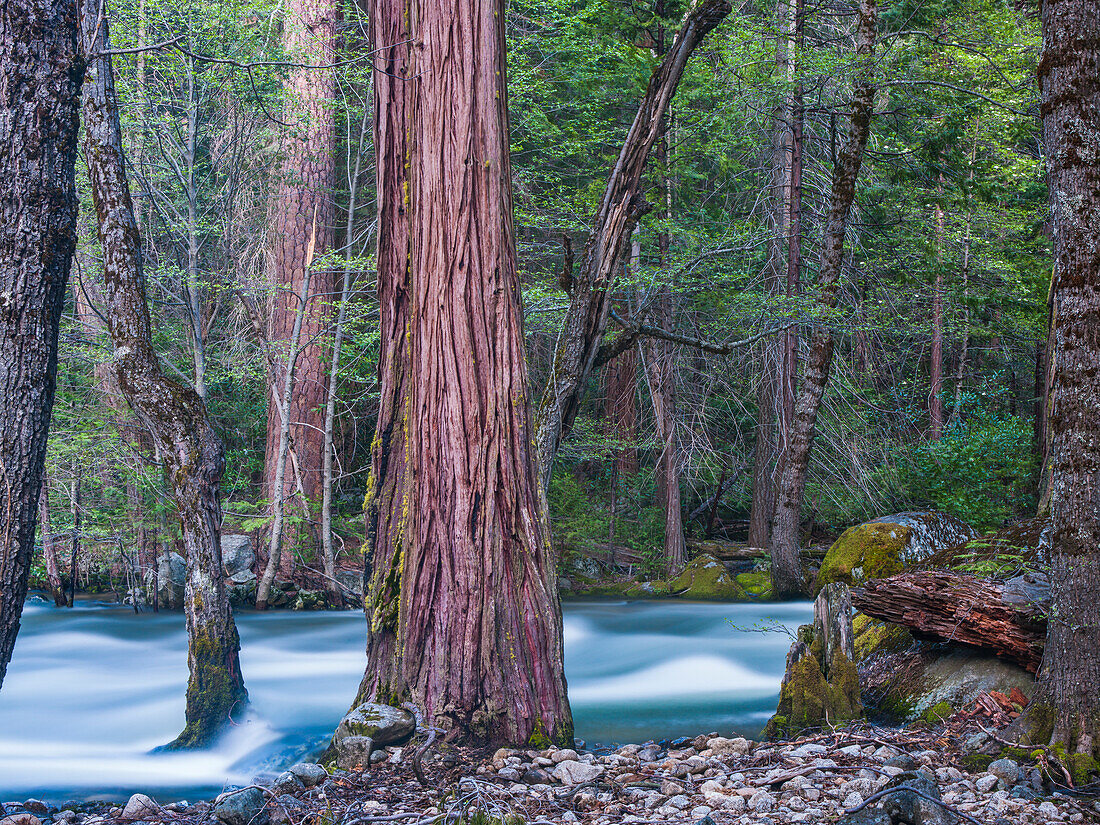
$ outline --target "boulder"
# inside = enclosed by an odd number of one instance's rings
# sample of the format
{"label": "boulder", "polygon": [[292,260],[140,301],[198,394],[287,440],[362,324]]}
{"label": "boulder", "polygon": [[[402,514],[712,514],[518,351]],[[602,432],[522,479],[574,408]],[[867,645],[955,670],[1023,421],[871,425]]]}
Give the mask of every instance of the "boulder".
{"label": "boulder", "polygon": [[0,818],[0,825],[41,825],[41,820],[32,814],[24,812],[19,812]]}
{"label": "boulder", "polygon": [[404,709],[373,703],[365,703],[355,708],[344,717],[337,727],[334,737],[338,765],[344,769],[368,764],[369,756],[375,749],[389,745],[401,744],[408,740],[416,730],[416,720],[412,713]]}
{"label": "boulder", "polygon": [[251,572],[255,559],[255,555],[251,539],[248,535],[231,534],[221,534],[220,541],[222,560],[225,576],[231,579],[244,572]]}
{"label": "boulder", "polygon": [[1054,525],[1050,516],[1023,520],[990,534],[938,550],[919,566],[926,569],[956,570],[1000,577],[1002,573],[1010,575],[1019,571],[1021,567],[1031,570],[1038,570],[1050,563],[1049,554]]}
{"label": "boulder", "polygon": [[351,594],[362,599],[363,585],[363,570],[353,570],[341,569],[336,571],[335,577],[340,585],[345,594]]}
{"label": "boulder", "polygon": [[220,795],[215,802],[213,809],[214,816],[225,825],[263,825],[267,820],[267,815],[265,809],[265,794],[259,787],[250,787],[237,791],[233,791]]}
{"label": "boulder", "polygon": [[866,669],[860,667],[865,694],[877,696],[877,712],[893,720],[907,722],[922,719],[934,723],[972,705],[981,694],[996,690],[1009,695],[1014,687],[1030,698],[1035,689],[1035,676],[1023,668],[989,653],[962,645],[934,646],[925,644],[869,661]]}
{"label": "boulder", "polygon": [[817,576],[816,588],[836,581],[856,586],[872,579],[885,578],[903,571],[907,567],[927,560],[938,550],[963,544],[977,537],[977,531],[953,516],[934,512],[908,512],[878,518],[850,528],[842,534],[826,553]]}
{"label": "boulder", "polygon": [[[156,596],[159,608],[178,609],[183,608],[186,577],[186,560],[179,554],[174,551],[158,555],[156,574]],[[152,603],[154,582],[153,570],[146,571],[144,583],[148,602]]]}
{"label": "boulder", "polygon": [[903,822],[912,825],[953,825],[954,817],[938,802],[941,798],[938,784],[923,771],[918,770],[913,772],[903,772],[890,780],[886,787],[894,791],[882,797],[879,804],[893,822]]}
{"label": "boulder", "polygon": [[318,785],[328,778],[328,773],[322,765],[314,763],[298,763],[289,767],[287,771],[297,777],[308,788],[314,787]]}
{"label": "boulder", "polygon": [[713,556],[699,555],[694,558],[677,577],[668,582],[670,592],[686,599],[721,601],[739,601],[748,599],[747,593],[729,574],[724,564]]}
{"label": "boulder", "polygon": [[127,802],[119,818],[123,820],[133,821],[151,818],[158,818],[162,816],[161,808],[151,797],[138,793],[131,796]]}

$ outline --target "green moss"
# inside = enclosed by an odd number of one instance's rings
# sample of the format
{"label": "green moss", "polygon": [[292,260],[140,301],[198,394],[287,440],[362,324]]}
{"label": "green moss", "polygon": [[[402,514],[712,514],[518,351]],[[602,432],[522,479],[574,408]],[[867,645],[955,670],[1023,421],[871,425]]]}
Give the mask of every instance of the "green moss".
{"label": "green moss", "polygon": [[824,585],[835,582],[857,585],[871,579],[884,578],[902,571],[903,567],[901,555],[910,538],[910,529],[902,525],[882,523],[865,523],[849,529],[832,545],[824,558],[816,580],[815,588],[818,592]]}
{"label": "green moss", "polygon": [[924,710],[921,719],[929,724],[934,725],[941,723],[954,714],[954,708],[948,701],[942,701]]}
{"label": "green moss", "polygon": [[745,590],[747,594],[757,599],[767,599],[771,597],[772,593],[772,583],[770,574],[766,572],[748,572],[737,575],[735,580],[737,584]]}
{"label": "green moss", "polygon": [[980,773],[985,772],[994,760],[992,755],[980,753],[969,753],[962,756],[962,762],[964,767],[971,773]]}
{"label": "green moss", "polygon": [[1071,775],[1075,788],[1088,784],[1100,771],[1100,763],[1092,755],[1081,753],[1075,753],[1067,756],[1064,762]]}
{"label": "green moss", "polygon": [[669,591],[686,599],[721,601],[739,601],[746,600],[748,596],[744,589],[730,576],[723,563],[712,556],[702,554],[694,558],[680,574],[669,582]]}
{"label": "green moss", "polygon": [[792,735],[809,728],[816,728],[828,724],[841,724],[863,716],[856,666],[842,653],[834,657],[832,670],[828,677],[823,673],[819,658],[810,650],[800,660],[790,667],[782,686],[776,714],[772,717],[764,731],[765,737],[771,739]]}

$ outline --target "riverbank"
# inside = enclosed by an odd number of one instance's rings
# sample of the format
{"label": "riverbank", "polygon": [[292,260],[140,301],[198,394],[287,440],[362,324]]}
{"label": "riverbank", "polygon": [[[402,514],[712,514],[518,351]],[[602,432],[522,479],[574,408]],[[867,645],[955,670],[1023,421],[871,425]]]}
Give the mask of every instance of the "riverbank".
{"label": "riverbank", "polygon": [[136,822],[195,825],[305,825],[309,823],[485,823],[583,823],[591,825],[626,823],[704,823],[716,825],[779,825],[843,821],[848,825],[947,825],[954,822],[1025,824],[1100,821],[1100,802],[1051,785],[1035,770],[1004,759],[970,771],[961,738],[945,729],[903,730],[862,725],[778,743],[761,743],[707,734],[661,746],[648,742],[595,753],[572,749],[535,751],[501,749],[493,753],[445,747],[431,748],[418,764],[419,744],[376,751],[370,770],[324,770],[317,766],[298,766],[272,780],[229,790],[216,800],[160,805],[138,794],[124,806],[98,805],[47,807],[33,800],[8,806],[0,825],[119,825]]}

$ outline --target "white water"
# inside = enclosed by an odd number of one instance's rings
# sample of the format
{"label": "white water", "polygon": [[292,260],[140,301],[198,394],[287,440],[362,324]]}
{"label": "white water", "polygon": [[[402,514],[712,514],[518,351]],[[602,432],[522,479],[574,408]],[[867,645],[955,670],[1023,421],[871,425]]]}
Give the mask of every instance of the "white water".
{"label": "white water", "polygon": [[[15,800],[32,794],[58,802],[65,798],[119,798],[138,789],[168,797],[211,795],[228,784],[244,784],[260,773],[276,771],[322,746],[354,695],[365,665],[365,624],[361,612],[239,612],[236,618],[242,641],[241,664],[252,705],[251,720],[233,729],[210,751],[150,755],[150,750],[171,740],[182,729],[186,678],[186,642],[182,614],[168,613],[135,615],[131,609],[88,603],[69,610],[30,602],[0,696],[0,800]],[[792,629],[812,616],[809,604],[703,604],[662,602],[566,603],[565,608],[566,670],[577,735],[591,744],[670,738],[710,731],[756,734],[774,709],[789,640],[786,635],[745,630],[770,617]]]}

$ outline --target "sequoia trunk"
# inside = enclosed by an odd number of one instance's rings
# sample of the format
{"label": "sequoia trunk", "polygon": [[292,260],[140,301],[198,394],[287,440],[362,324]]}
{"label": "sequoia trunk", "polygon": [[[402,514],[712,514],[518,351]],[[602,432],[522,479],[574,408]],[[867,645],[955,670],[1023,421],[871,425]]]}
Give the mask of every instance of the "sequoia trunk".
{"label": "sequoia trunk", "polygon": [[58,332],[74,246],[77,205],[74,173],[82,60],[79,55],[76,0],[6,0],[0,19],[0,157],[0,355],[0,521],[0,681],[1,685],[16,639],[28,583],[56,377]]}
{"label": "sequoia trunk", "polygon": [[1095,686],[1100,683],[1100,504],[1100,421],[1095,413],[1100,403],[1100,283],[1100,167],[1096,162],[1096,149],[1100,144],[1100,0],[1045,0],[1042,6],[1043,51],[1038,70],[1054,233],[1053,322],[1051,333],[1055,361],[1052,388],[1052,510],[1054,530],[1051,549],[1052,614],[1058,620],[1049,622],[1038,696],[1029,707],[1026,719],[1033,742],[1063,747],[1071,754],[1100,755],[1100,701]]}
{"label": "sequoia trunk", "polygon": [[571,743],[573,732],[563,673],[561,616],[546,516],[542,510],[532,438],[512,221],[503,4],[492,0],[430,0],[415,3],[386,0],[373,5],[379,238],[378,273],[382,333],[381,402],[368,497],[368,531],[372,538],[373,568],[366,608],[371,628],[367,669],[358,697],[393,704],[411,700],[454,741],[486,743]]}
{"label": "sequoia trunk", "polygon": [[[321,266],[311,273],[312,282],[302,321],[299,348],[289,411],[291,449],[299,471],[283,473],[281,489],[276,488],[281,419],[277,404],[286,382],[286,355],[300,308],[298,297],[311,259],[320,259],[331,249],[335,216],[333,193],[335,181],[335,127],[333,103],[337,94],[332,66],[335,50],[335,6],[332,0],[295,0],[290,4],[284,28],[284,50],[302,65],[292,68],[285,85],[286,99],[284,118],[293,124],[283,131],[282,166],[271,208],[272,245],[270,255],[273,296],[269,336],[274,349],[269,380],[265,483],[269,501],[282,500],[285,505],[299,495],[298,480],[309,506],[317,505],[321,499],[327,378],[327,335],[336,288],[334,268]],[[303,524],[299,530],[286,532],[279,570],[285,575],[292,573],[296,544],[311,541],[312,524]]]}
{"label": "sequoia trunk", "polygon": [[[772,559],[773,591],[778,598],[800,594],[802,589],[801,570],[799,561],[800,517],[818,413],[831,367],[834,343],[832,331],[827,325],[819,325],[814,331],[785,452],[770,546]],[[873,53],[877,30],[877,8],[875,0],[860,0],[856,50],[859,64],[854,82],[851,121],[847,140],[838,150],[833,176],[831,199],[824,234],[820,268],[818,301],[823,308],[835,307],[838,282],[844,256],[844,244],[851,207],[868,137],[875,91],[871,75]]]}
{"label": "sequoia trunk", "polygon": [[198,747],[209,743],[248,701],[238,660],[239,640],[225,591],[219,536],[221,513],[218,486],[224,466],[223,447],[208,420],[205,404],[193,389],[163,375],[152,344],[140,239],[125,171],[118,111],[109,50],[109,37],[105,9],[98,0],[84,0],[81,23],[85,54],[98,55],[89,62],[83,105],[86,134],[86,161],[104,257],[104,295],[109,329],[115,345],[114,369],[120,390],[157,444],[178,512],[187,567],[185,602],[190,676],[187,691],[185,731],[168,747]]}

